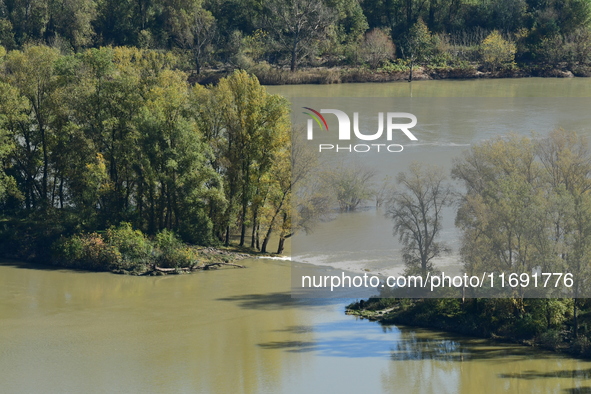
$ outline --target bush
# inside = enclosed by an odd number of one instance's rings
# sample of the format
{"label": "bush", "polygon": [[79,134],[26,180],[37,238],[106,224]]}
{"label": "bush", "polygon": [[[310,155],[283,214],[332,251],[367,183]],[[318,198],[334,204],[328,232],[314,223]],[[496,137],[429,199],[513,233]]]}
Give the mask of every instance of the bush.
{"label": "bush", "polygon": [[558,348],[562,342],[562,339],[559,330],[548,330],[540,335],[539,340],[541,345],[546,348],[554,350]]}
{"label": "bush", "polygon": [[153,246],[151,242],[141,231],[133,229],[130,223],[124,222],[118,227],[111,227],[106,233],[106,239],[109,246],[117,250],[121,256],[117,263],[117,267],[112,267],[112,269],[131,270],[137,270],[148,264],[152,263],[154,259],[153,251]]}
{"label": "bush", "polygon": [[79,234],[68,237],[63,237],[54,244],[52,248],[53,256],[53,261],[59,265],[64,267],[103,271],[111,269],[112,266],[117,264],[121,257],[120,253],[112,246],[106,244],[102,236],[96,233],[89,234]]}
{"label": "bush", "polygon": [[398,59],[394,62],[386,61],[380,69],[380,71],[389,72],[389,73],[396,72],[408,72],[409,68],[408,61],[402,59]]}
{"label": "bush", "polygon": [[376,69],[381,63],[395,58],[395,46],[388,32],[382,30],[377,28],[374,28],[365,35],[364,41],[360,52],[363,60],[369,64],[372,69]]}
{"label": "bush", "polygon": [[516,49],[516,45],[512,42],[505,40],[498,31],[494,31],[485,38],[481,44],[480,49],[482,60],[486,66],[490,67],[493,72],[500,66],[505,66],[512,65],[515,57]]}
{"label": "bush", "polygon": [[196,263],[196,252],[191,248],[182,243],[172,231],[166,229],[157,234],[156,239],[156,248],[157,246],[156,261],[157,265],[161,267],[170,268],[188,267]]}
{"label": "bush", "polygon": [[585,336],[580,336],[573,341],[572,348],[575,353],[585,356],[589,356],[591,353],[591,341]]}

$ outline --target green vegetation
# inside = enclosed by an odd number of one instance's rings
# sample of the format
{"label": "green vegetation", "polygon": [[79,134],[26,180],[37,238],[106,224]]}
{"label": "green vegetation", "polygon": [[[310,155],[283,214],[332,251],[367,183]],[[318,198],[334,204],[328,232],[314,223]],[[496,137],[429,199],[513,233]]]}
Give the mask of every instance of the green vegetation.
{"label": "green vegetation", "polygon": [[[11,50],[44,43],[65,54],[80,53],[89,48],[124,46],[173,52],[178,58],[178,69],[197,75],[217,70],[227,73],[237,68],[247,70],[269,83],[327,83],[370,80],[412,79],[419,77],[418,70],[433,77],[476,76],[477,70],[494,75],[559,75],[569,72],[579,75],[590,75],[591,34],[590,30],[591,4],[588,0],[516,0],[489,1],[485,0],[276,0],[263,2],[255,0],[159,0],[149,1],[109,0],[81,0],[74,2],[62,0],[0,1],[0,45]],[[397,58],[405,62],[404,77],[379,69]],[[313,68],[311,76],[286,76],[303,67]],[[330,70],[333,77],[317,76],[316,67]],[[342,72],[343,66],[354,73]]]}
{"label": "green vegetation", "polygon": [[[564,298],[559,289],[549,288],[545,296],[557,298],[527,299],[522,286],[515,287],[509,297],[496,299],[468,298],[480,296],[469,286],[460,295],[457,289],[448,288],[440,293],[441,299],[402,299],[398,298],[372,299],[349,305],[350,312],[387,323],[399,323],[439,328],[474,335],[527,341],[558,349],[563,349],[591,357],[591,304],[583,292],[591,281],[590,250],[591,240],[591,154],[587,140],[572,132],[557,130],[545,138],[530,138],[513,135],[504,138],[498,137],[474,146],[454,162],[452,177],[463,183],[463,190],[458,193],[456,225],[461,231],[461,258],[467,275],[526,273],[537,271],[571,273],[573,277],[571,298]],[[425,170],[415,164],[409,172],[398,175],[398,182],[403,187],[389,198],[388,213],[394,220],[394,227],[404,245],[404,259],[408,268],[407,273],[423,276],[438,269],[430,260],[444,248],[435,241],[441,226],[441,208],[450,202],[451,191],[444,181],[444,175],[434,170]],[[382,293],[384,297],[395,297],[406,289],[397,289]]]}
{"label": "green vegetation", "polygon": [[7,256],[89,268],[134,271],[139,265],[154,261],[171,268],[193,264],[192,252],[183,243],[202,245],[229,244],[231,232],[240,232],[240,246],[245,246],[247,225],[253,229],[252,251],[263,243],[263,252],[273,232],[284,234],[285,223],[292,221],[289,206],[291,187],[289,104],[284,98],[268,94],[255,77],[237,71],[214,87],[191,86],[187,81],[187,74],[177,69],[179,58],[170,53],[125,47],[90,49],[67,55],[47,46],[27,46],[23,49],[0,53],[0,196],[0,254]]}
{"label": "green vegetation", "polygon": [[372,298],[366,301],[352,303],[347,308],[347,313],[372,320],[378,321],[382,324],[403,324],[438,329],[466,335],[490,338],[536,346],[586,357],[591,357],[591,344],[587,327],[591,321],[588,313],[591,309],[591,305],[587,300],[580,302],[585,314],[583,319],[585,331],[577,336],[573,335],[572,314],[573,299],[528,299],[516,310],[515,299],[468,299],[464,300],[448,298],[440,299],[425,299],[421,300]]}

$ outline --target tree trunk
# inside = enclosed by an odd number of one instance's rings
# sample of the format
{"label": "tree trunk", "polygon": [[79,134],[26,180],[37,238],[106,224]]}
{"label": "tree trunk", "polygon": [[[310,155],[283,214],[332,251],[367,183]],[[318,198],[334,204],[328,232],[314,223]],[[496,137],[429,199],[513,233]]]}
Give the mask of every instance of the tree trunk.
{"label": "tree trunk", "polygon": [[291,64],[290,68],[291,72],[295,72],[296,71],[297,63],[297,50],[298,40],[297,33],[294,39],[292,48],[291,59]]}
{"label": "tree trunk", "polygon": [[264,239],[261,247],[261,251],[262,253],[266,253],[267,251],[267,247],[270,237],[271,233],[271,229],[270,228],[266,235]]}
{"label": "tree trunk", "polygon": [[199,60],[199,55],[197,54],[196,53],[194,57],[195,59],[195,63],[196,73],[199,74],[200,74],[201,70],[201,62]]}
{"label": "tree trunk", "polygon": [[575,340],[577,337],[578,339],[578,317],[577,298],[574,298],[573,309],[573,332]]}
{"label": "tree trunk", "polygon": [[277,254],[282,254],[284,250],[285,237],[284,236],[280,236],[277,252]]}
{"label": "tree trunk", "polygon": [[241,234],[239,246],[242,247],[244,246],[246,233],[246,224],[243,222],[241,226]]}
{"label": "tree trunk", "polygon": [[255,209],[254,213],[253,214],[253,221],[251,239],[251,248],[255,248],[256,238],[256,234],[258,215],[258,209]]}

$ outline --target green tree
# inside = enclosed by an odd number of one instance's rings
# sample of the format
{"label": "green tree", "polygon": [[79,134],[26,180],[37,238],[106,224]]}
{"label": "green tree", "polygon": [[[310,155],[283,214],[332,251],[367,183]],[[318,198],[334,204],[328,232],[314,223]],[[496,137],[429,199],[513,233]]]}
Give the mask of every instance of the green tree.
{"label": "green tree", "polygon": [[496,29],[486,37],[481,44],[480,51],[483,61],[486,66],[490,67],[493,72],[501,66],[511,65],[514,61],[516,50],[516,45],[513,43],[504,39]]}
{"label": "green tree", "polygon": [[138,177],[137,204],[138,216],[147,218],[148,228],[152,230],[173,229],[187,241],[200,244],[207,244],[211,242],[212,225],[206,214],[211,200],[223,199],[220,177],[209,164],[212,154],[197,126],[193,115],[190,111],[189,92],[185,74],[177,71],[165,70],[159,74],[154,84],[146,95],[146,101],[139,127],[141,137],[140,142],[142,149],[136,171]]}
{"label": "green tree", "polygon": [[47,43],[54,41],[61,38],[65,39],[70,46],[76,50],[91,45],[94,33],[92,24],[95,20],[96,16],[96,4],[94,0],[78,0],[74,1],[68,0],[56,0],[48,2],[48,21],[44,36]]}
{"label": "green tree", "polygon": [[578,334],[578,308],[581,291],[586,288],[591,280],[591,267],[588,262],[591,258],[591,196],[589,192],[591,188],[591,153],[588,147],[588,141],[575,133],[563,130],[554,130],[549,137],[539,142],[537,152],[545,171],[545,179],[555,196],[557,203],[554,207],[552,227],[552,240],[560,243],[561,247],[558,254],[561,258],[557,267],[573,274],[574,281],[573,290],[574,301],[573,306],[573,324],[575,338]]}
{"label": "green tree", "polygon": [[272,0],[267,5],[267,9],[270,16],[268,29],[274,32],[275,38],[282,48],[288,52],[290,57],[290,71],[295,71],[301,58],[301,54],[305,51],[310,51],[312,45],[314,41],[326,37],[328,27],[336,20],[336,14],[323,1],[309,0]]}
{"label": "green tree", "polygon": [[[225,243],[229,244],[230,224],[236,217],[241,229],[240,244],[244,246],[249,209],[257,189],[265,174],[271,169],[276,152],[285,144],[285,134],[289,131],[289,105],[285,99],[277,95],[270,95],[259,83],[256,77],[248,75],[245,71],[237,71],[229,77],[221,80],[214,92],[222,117],[223,133],[218,135],[216,143],[222,156],[221,161],[225,175],[226,198],[229,204],[226,211],[224,221],[227,225],[225,231]],[[215,135],[216,131],[209,131],[208,134]]]}
{"label": "green tree", "polygon": [[549,261],[544,262],[543,258],[552,257],[552,254],[542,253],[542,247],[554,247],[549,242],[547,206],[552,202],[545,193],[545,186],[541,180],[541,167],[535,156],[535,146],[530,139],[513,135],[506,139],[497,138],[473,147],[462,159],[456,161],[451,174],[463,182],[466,188],[456,219],[456,224],[462,231],[462,243],[461,254],[468,274],[476,272],[495,272],[518,273],[529,272],[536,267],[553,264]]}
{"label": "green tree", "polygon": [[402,50],[404,55],[409,61],[410,72],[409,77],[409,83],[413,78],[413,72],[415,64],[421,65],[427,62],[433,54],[435,50],[435,44],[434,39],[426,24],[424,23],[422,19],[419,19],[410,29],[404,40],[404,44]]}
{"label": "green tree", "polygon": [[59,56],[56,50],[41,46],[32,46],[26,48],[23,52],[13,51],[8,54],[5,65],[5,78],[10,84],[18,89],[18,94],[26,99],[28,117],[26,121],[21,122],[15,132],[14,138],[16,145],[14,160],[17,171],[17,180],[21,183],[27,208],[49,208],[53,199],[54,181],[51,155],[56,138],[56,122],[58,115],[58,106],[55,100],[58,84],[55,68],[55,63]]}
{"label": "green tree", "polygon": [[[26,103],[23,98],[19,95],[18,90],[4,82],[0,82],[0,179],[0,201],[4,200],[8,194],[17,194],[15,179],[5,172],[10,169],[11,165],[8,160],[13,151],[15,146],[13,137],[18,131],[20,123],[26,121],[26,112],[25,114]],[[3,48],[0,46],[0,58],[3,58]]]}
{"label": "green tree", "polygon": [[177,46],[187,50],[191,53],[196,72],[200,73],[204,59],[208,56],[211,51],[211,45],[214,40],[216,32],[215,19],[209,10],[204,9],[201,0],[167,0],[163,2],[164,10],[164,15],[166,20],[165,25],[172,40],[172,47]]}

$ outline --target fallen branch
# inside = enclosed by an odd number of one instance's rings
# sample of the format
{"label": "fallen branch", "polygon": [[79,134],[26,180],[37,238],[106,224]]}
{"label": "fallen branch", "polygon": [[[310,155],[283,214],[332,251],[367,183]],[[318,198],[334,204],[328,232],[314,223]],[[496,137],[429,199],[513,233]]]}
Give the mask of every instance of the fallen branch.
{"label": "fallen branch", "polygon": [[218,266],[225,265],[232,266],[240,268],[246,268],[245,266],[237,264],[226,262],[217,262],[213,263],[206,264],[203,266],[197,268],[199,269],[208,270],[212,267],[214,266]]}
{"label": "fallen branch", "polygon": [[218,267],[223,265],[232,266],[239,268],[245,268],[247,267],[242,265],[226,262],[215,262],[200,266],[194,265],[190,267],[168,268],[164,268],[154,265],[152,270],[164,273],[174,273],[179,271],[183,271],[187,272],[197,270],[209,270],[215,267]]}

